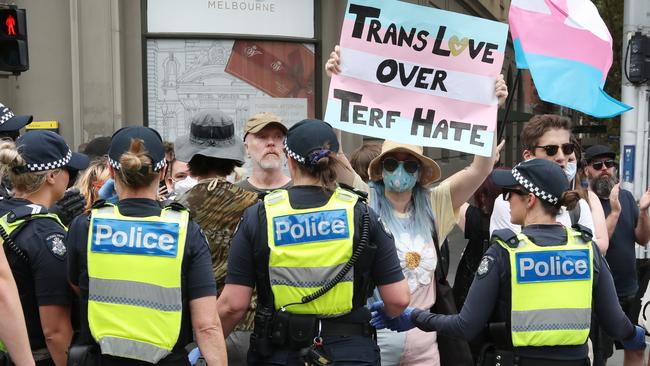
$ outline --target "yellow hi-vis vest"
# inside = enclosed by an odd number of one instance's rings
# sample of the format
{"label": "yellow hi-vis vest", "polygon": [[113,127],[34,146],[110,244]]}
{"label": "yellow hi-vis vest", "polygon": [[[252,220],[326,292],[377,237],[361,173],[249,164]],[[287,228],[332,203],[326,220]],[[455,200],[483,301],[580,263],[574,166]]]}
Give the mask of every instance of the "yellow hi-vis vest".
{"label": "yellow hi-vis vest", "polygon": [[[267,218],[268,245],[270,249],[269,262],[269,276],[276,311],[289,304],[300,303],[302,298],[317,291],[338,274],[351,257],[353,252],[354,222],[354,207],[359,196],[338,187],[324,206],[310,209],[295,209],[291,207],[287,190],[277,190],[265,196],[264,201]],[[309,314],[325,316],[338,316],[352,311],[353,287],[353,269],[351,269],[340,282],[322,296],[308,303],[288,306],[285,310],[297,314]]]}
{"label": "yellow hi-vis vest", "polygon": [[511,271],[511,328],[513,347],[581,345],[587,341],[591,322],[592,288],[593,276],[593,252],[591,242],[585,243],[579,232],[567,228],[567,245],[547,246],[537,246],[524,234],[517,235],[519,242],[517,248],[512,248],[502,241],[496,241],[509,252]]}
{"label": "yellow hi-vis vest", "polygon": [[[52,219],[58,223],[63,229],[67,231],[66,227],[60,220],[56,214],[48,213],[43,214],[39,213],[43,207],[33,204],[31,205],[26,205],[27,207],[31,207],[33,214],[29,215],[29,217],[17,219],[17,220],[10,222],[8,218],[10,214],[15,211],[15,209],[9,212],[0,218],[0,225],[4,230],[9,237],[13,232],[24,224],[28,219],[30,220],[40,218],[45,218]],[[0,340],[0,352],[7,352],[5,344]],[[0,241],[4,245],[4,240],[0,237]]]}
{"label": "yellow hi-vis vest", "polygon": [[117,207],[108,205],[92,210],[87,244],[89,281],[88,320],[91,333],[100,346],[102,353],[154,363],[169,355],[177,340],[180,332],[182,308],[181,283],[181,266],[184,253],[189,215],[186,210],[178,211],[168,208],[163,209],[160,216],[144,217],[130,217],[121,215]]}

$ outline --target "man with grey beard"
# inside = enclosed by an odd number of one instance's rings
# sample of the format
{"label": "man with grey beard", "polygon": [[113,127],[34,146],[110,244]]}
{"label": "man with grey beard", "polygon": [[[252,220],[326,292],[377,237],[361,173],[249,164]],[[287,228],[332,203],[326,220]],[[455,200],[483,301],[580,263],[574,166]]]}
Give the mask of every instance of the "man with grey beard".
{"label": "man with grey beard", "polygon": [[286,189],[292,185],[291,178],[285,175],[282,169],[284,161],[284,156],[283,145],[287,130],[279,117],[271,113],[263,112],[255,115],[247,121],[244,132],[244,143],[248,157],[252,165],[252,175],[236,184],[241,188],[258,194],[277,189]]}
{"label": "man with grey beard", "polygon": [[[647,212],[650,205],[650,188],[641,196],[638,207],[632,193],[619,187],[617,176],[617,168],[616,155],[609,147],[601,145],[593,145],[585,151],[585,157],[586,163],[585,172],[589,181],[590,188],[599,198],[606,216],[607,227],[610,238],[609,247],[606,254],[606,258],[610,266],[621,307],[633,324],[637,324],[640,307],[640,297],[647,286],[639,286],[639,281],[635,247],[635,242],[645,247],[650,239],[650,217]],[[624,350],[624,366],[643,365],[644,355],[643,350]],[[611,350],[611,340],[601,334],[601,344],[605,354],[609,353],[607,348]],[[620,345],[616,344],[618,350]]]}

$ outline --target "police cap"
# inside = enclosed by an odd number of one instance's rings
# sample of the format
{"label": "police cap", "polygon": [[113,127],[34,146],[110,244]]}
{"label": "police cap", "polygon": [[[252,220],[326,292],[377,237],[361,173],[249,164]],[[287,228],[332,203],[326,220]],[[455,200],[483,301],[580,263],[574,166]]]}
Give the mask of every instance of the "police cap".
{"label": "police cap", "polygon": [[43,130],[32,130],[19,137],[16,141],[16,145],[21,156],[25,161],[27,165],[13,168],[14,173],[36,172],[64,168],[75,171],[82,170],[88,167],[89,161],[88,157],[83,154],[72,152],[70,148],[61,136],[51,131]]}
{"label": "police cap", "polygon": [[144,142],[144,147],[148,154],[147,154],[152,161],[153,167],[153,171],[160,171],[166,165],[165,154],[165,150],[161,136],[157,131],[151,128],[142,126],[131,126],[122,128],[115,132],[112,137],[108,153],[109,164],[115,169],[119,170],[121,167],[120,160],[121,156],[129,150],[133,139],[140,139]]}
{"label": "police cap", "polygon": [[339,150],[339,145],[337,137],[331,125],[321,120],[313,119],[305,119],[295,124],[288,130],[284,148],[288,156],[299,163],[304,166],[315,166],[319,159],[332,153],[336,154]]}
{"label": "police cap", "polygon": [[560,166],[554,162],[543,159],[530,159],[516,165],[511,171],[505,170],[495,170],[492,174],[492,179],[496,185],[504,187],[520,186],[537,197],[553,205],[558,205],[560,198],[564,192],[569,189],[569,184],[566,176]]}

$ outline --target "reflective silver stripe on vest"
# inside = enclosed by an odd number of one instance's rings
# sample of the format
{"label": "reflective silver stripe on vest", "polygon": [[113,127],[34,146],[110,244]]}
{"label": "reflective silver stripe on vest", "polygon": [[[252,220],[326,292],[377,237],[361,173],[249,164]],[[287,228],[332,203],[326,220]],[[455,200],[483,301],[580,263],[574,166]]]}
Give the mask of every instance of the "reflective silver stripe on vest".
{"label": "reflective silver stripe on vest", "polygon": [[[322,267],[269,267],[271,286],[278,285],[284,285],[303,288],[312,288],[324,286],[330,279],[335,277],[346,264]],[[351,269],[343,278],[340,282],[349,282],[353,281],[353,269]]]}
{"label": "reflective silver stripe on vest", "polygon": [[590,329],[591,321],[591,309],[568,309],[564,308],[562,309],[550,309],[522,311],[512,311],[511,318],[513,332],[546,331],[557,330],[579,330]]}
{"label": "reflective silver stripe on vest", "polygon": [[112,280],[93,278],[89,278],[89,300],[99,302],[139,306],[162,311],[171,311],[180,312],[182,309],[181,288],[167,288],[145,283],[121,280]]}
{"label": "reflective silver stripe on vest", "polygon": [[171,352],[148,343],[107,336],[102,338],[98,342],[100,346],[102,354],[107,354],[115,356],[135,359],[151,363],[156,363],[171,353]]}

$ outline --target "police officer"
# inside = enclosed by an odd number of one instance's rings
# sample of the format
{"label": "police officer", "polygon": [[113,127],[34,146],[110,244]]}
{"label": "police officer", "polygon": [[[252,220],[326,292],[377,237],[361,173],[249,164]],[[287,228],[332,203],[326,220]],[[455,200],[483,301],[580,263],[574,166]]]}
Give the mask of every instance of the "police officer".
{"label": "police officer", "polygon": [[192,341],[192,327],[198,344],[209,365],[226,364],[225,344],[216,312],[216,284],[212,273],[210,256],[205,239],[197,225],[189,219],[188,211],[177,203],[163,208],[157,200],[158,183],[165,165],[164,147],[160,136],[155,130],[145,127],[135,126],[121,129],[113,134],[108,156],[111,174],[120,200],[114,205],[98,201],[88,215],[77,217],[72,223],[67,239],[70,244],[68,275],[71,283],[81,292],[81,327],[79,340],[70,352],[71,365],[98,364],[96,358],[100,359],[102,365],[189,365],[184,347]]}
{"label": "police officer", "polygon": [[5,140],[0,145],[0,164],[3,176],[8,176],[13,185],[14,196],[0,201],[0,235],[3,239],[5,252],[19,291],[33,355],[37,365],[66,365],[66,353],[72,337],[71,306],[74,296],[65,276],[66,246],[63,240],[66,229],[57,216],[49,213],[46,207],[52,206],[54,202],[62,198],[70,182],[70,177],[75,175],[77,170],[87,168],[88,160],[85,155],[74,153],[60,136],[50,131],[31,131],[18,138],[16,142]]}
{"label": "police officer", "polygon": [[373,314],[372,324],[400,331],[416,327],[426,331],[434,331],[466,339],[472,339],[481,331],[489,319],[493,337],[500,332],[503,337],[495,338],[496,350],[483,356],[482,365],[556,365],[569,366],[588,365],[586,341],[589,333],[592,308],[604,329],[614,338],[622,341],[626,348],[645,348],[643,329],[632,325],[620,308],[609,268],[587,230],[577,225],[576,230],[567,228],[556,222],[556,215],[563,205],[570,210],[579,199],[578,193],[570,190],[566,177],[558,164],[542,159],[532,159],[519,164],[510,171],[495,171],[492,176],[495,183],[504,187],[504,199],[509,202],[513,224],[522,225],[522,234],[516,235],[508,229],[494,231],[492,245],[483,257],[463,308],[459,315],[441,315],[422,310],[409,308],[399,317],[390,320],[381,310]]}
{"label": "police officer", "polygon": [[374,330],[369,325],[370,313],[364,306],[372,282],[378,286],[389,314],[398,315],[409,302],[408,287],[401,270],[392,237],[360,197],[352,191],[336,187],[334,170],[339,144],[331,125],[319,120],[303,120],[289,129],[284,146],[294,187],[274,191],[266,195],[263,201],[247,209],[232,240],[225,288],[218,302],[218,309],[227,335],[241,319],[247,310],[254,287],[258,292],[255,325],[248,357],[248,365],[318,365],[333,362],[337,365],[379,365],[379,353],[374,336]]}
{"label": "police officer", "polygon": [[[20,130],[28,124],[32,122],[33,118],[31,115],[17,115],[8,107],[0,103],[0,139],[8,139],[15,141],[18,137],[20,133]],[[2,176],[2,180],[0,182],[0,197],[5,198],[9,197],[11,194],[11,186],[7,176]]]}

